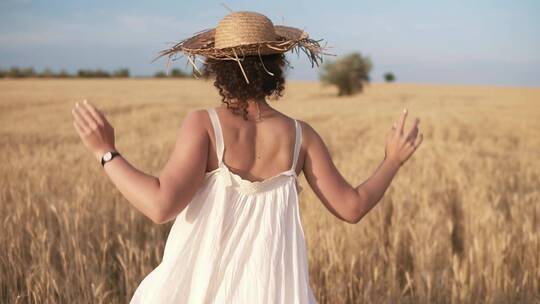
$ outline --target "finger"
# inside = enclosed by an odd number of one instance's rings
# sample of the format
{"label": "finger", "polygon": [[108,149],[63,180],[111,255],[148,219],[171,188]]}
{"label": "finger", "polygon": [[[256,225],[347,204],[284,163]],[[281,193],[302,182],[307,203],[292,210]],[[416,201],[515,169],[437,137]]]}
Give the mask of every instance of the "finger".
{"label": "finger", "polygon": [[391,133],[395,133],[396,125],[398,125],[394,122],[392,126],[389,131]]}
{"label": "finger", "polygon": [[86,98],[83,102],[83,106],[93,118],[99,125],[103,125],[104,121],[97,111],[94,106],[87,102]]}
{"label": "finger", "polygon": [[91,128],[95,128],[97,125],[97,123],[87,110],[86,110],[84,106],[81,106],[77,101],[76,105],[76,109],[75,109],[85,121],[87,126]]}
{"label": "finger", "polygon": [[416,150],[422,142],[423,140],[423,135],[424,134],[420,133],[414,142],[414,146],[413,144],[414,150]]}
{"label": "finger", "polygon": [[78,128],[81,132],[82,135],[85,135],[91,132],[91,129],[87,126],[81,123],[80,121],[76,120],[74,122],[78,127]]}
{"label": "finger", "polygon": [[106,118],[105,117],[105,116],[102,111],[96,108],[94,108],[97,114],[106,125],[108,122]]}
{"label": "finger", "polygon": [[77,107],[75,107],[72,109],[72,113],[74,117],[74,119],[79,125],[80,126],[85,128],[89,128],[89,126],[85,119],[82,115],[77,109]]}
{"label": "finger", "polygon": [[408,112],[409,111],[405,108],[402,113],[397,127],[397,131],[399,134],[403,134],[403,131],[405,122]]}
{"label": "finger", "polygon": [[107,122],[106,118],[105,117],[105,116],[102,111],[96,108],[95,107],[96,112],[101,118],[104,122]]}
{"label": "finger", "polygon": [[409,130],[407,134],[407,139],[405,140],[409,141],[414,142],[415,138],[416,139],[418,132],[418,128],[419,120],[420,119],[416,118],[413,125]]}
{"label": "finger", "polygon": [[415,128],[415,129],[411,131],[411,133],[407,136],[406,141],[411,143],[412,145],[416,139],[418,135],[419,130],[417,129],[419,128]]}
{"label": "finger", "polygon": [[75,122],[74,120],[73,124],[76,130],[79,135],[80,136],[84,136],[86,133],[84,128],[80,126],[79,125],[76,120]]}

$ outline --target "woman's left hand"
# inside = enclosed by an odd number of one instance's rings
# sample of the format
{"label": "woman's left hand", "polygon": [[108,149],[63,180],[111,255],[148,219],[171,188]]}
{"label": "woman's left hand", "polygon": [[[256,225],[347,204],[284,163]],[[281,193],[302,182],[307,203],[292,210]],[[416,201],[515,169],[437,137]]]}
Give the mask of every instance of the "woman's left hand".
{"label": "woman's left hand", "polygon": [[99,161],[104,153],[108,151],[115,150],[115,142],[114,129],[107,120],[103,114],[86,100],[81,103],[77,102],[72,110],[73,117],[74,119],[73,124],[83,143],[98,160]]}

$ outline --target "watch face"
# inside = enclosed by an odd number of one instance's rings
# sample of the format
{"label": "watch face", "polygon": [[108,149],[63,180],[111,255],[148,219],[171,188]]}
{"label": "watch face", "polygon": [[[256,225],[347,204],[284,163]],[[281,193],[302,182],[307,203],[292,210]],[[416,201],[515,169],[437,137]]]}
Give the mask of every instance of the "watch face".
{"label": "watch face", "polygon": [[106,152],[103,157],[105,161],[107,161],[111,160],[112,156],[112,153],[110,152]]}

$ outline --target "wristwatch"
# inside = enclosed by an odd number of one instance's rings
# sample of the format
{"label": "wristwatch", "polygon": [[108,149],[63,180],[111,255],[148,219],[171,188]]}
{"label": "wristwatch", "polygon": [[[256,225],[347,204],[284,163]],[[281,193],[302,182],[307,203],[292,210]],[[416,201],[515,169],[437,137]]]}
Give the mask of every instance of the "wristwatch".
{"label": "wristwatch", "polygon": [[119,156],[120,156],[120,153],[117,151],[116,151],[112,150],[114,151],[109,151],[103,154],[102,158],[101,159],[101,165],[104,166],[105,164],[106,163],[112,160],[114,157]]}

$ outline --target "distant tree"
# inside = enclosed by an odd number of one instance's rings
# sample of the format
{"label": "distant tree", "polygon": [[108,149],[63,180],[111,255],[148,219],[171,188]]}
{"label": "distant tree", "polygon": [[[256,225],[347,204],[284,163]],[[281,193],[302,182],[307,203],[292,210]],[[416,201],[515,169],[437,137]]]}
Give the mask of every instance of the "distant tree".
{"label": "distant tree", "polygon": [[391,83],[389,82],[394,82],[396,78],[395,79],[395,75],[391,72],[388,72],[384,74],[384,77],[385,81]]}
{"label": "distant tree", "polygon": [[65,70],[61,70],[56,76],[60,78],[65,78],[72,77],[72,75],[71,75]]}
{"label": "distant tree", "polygon": [[183,78],[190,77],[190,75],[182,70],[177,68],[171,70],[170,71],[168,75],[163,71],[159,71],[154,74],[154,77],[157,78],[164,78],[168,77],[173,78]]}
{"label": "distant tree", "polygon": [[154,76],[156,78],[163,78],[167,77],[166,73],[162,71],[159,71],[155,73]]}
{"label": "distant tree", "polygon": [[77,74],[78,77],[85,78],[104,78],[109,77],[111,76],[109,72],[100,69],[92,70],[84,69],[80,69]]}
{"label": "distant tree", "polygon": [[38,77],[45,78],[49,78],[54,77],[56,76],[53,71],[48,68],[45,68],[43,71],[38,74]]}
{"label": "distant tree", "polygon": [[188,74],[180,69],[172,69],[170,73],[170,77],[179,78],[183,78],[188,77]]}
{"label": "distant tree", "polygon": [[75,75],[69,74],[66,70],[62,70],[58,73],[48,68],[43,69],[41,72],[36,72],[33,67],[21,68],[14,66],[8,70],[0,69],[0,78],[6,77],[13,78],[39,77],[42,78],[66,78],[70,77],[93,78],[120,77],[130,77],[129,69],[125,68],[120,68],[111,73],[107,71],[100,69],[82,69],[78,70]]}
{"label": "distant tree", "polygon": [[115,70],[112,75],[114,77],[124,78],[128,78],[130,75],[129,69],[127,68],[120,68],[116,70]]}
{"label": "distant tree", "polygon": [[95,71],[95,77],[109,77],[111,76],[109,72],[99,69]]}
{"label": "distant tree", "polygon": [[33,68],[30,67],[26,68],[12,67],[6,72],[6,76],[12,78],[18,78],[33,77],[37,76]]}
{"label": "distant tree", "polygon": [[362,56],[361,53],[356,52],[347,55],[335,61],[327,63],[323,66],[323,71],[319,78],[324,83],[338,86],[338,96],[349,95],[362,91],[365,84],[369,82],[370,80],[369,74],[372,68],[372,62],[369,57]]}
{"label": "distant tree", "polygon": [[91,72],[89,70],[85,70],[81,69],[79,71],[78,69],[77,75],[78,77],[82,77],[87,78],[85,77],[90,77]]}

